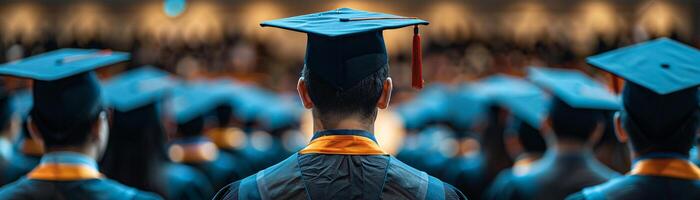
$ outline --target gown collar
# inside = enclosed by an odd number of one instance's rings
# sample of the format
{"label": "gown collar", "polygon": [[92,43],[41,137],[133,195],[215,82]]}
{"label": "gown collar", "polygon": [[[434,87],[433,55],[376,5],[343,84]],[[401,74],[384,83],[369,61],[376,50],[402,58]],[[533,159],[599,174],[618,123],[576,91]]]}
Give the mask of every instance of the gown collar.
{"label": "gown collar", "polygon": [[361,130],[328,130],[324,131],[315,132],[309,145],[308,145],[298,153],[301,154],[310,154],[314,153],[319,154],[350,155],[389,155],[384,150],[380,148],[373,134],[369,132]]}
{"label": "gown collar", "polygon": [[686,158],[688,157],[681,154],[665,153],[656,153],[642,156],[634,161],[633,167],[629,174],[632,175],[657,176],[691,180],[700,180],[700,169]]}
{"label": "gown collar", "polygon": [[90,179],[96,179],[104,176],[99,171],[95,160],[85,155],[79,153],[62,151],[64,152],[56,152],[48,153],[43,156],[39,165],[26,176],[30,179],[53,181],[72,181]]}

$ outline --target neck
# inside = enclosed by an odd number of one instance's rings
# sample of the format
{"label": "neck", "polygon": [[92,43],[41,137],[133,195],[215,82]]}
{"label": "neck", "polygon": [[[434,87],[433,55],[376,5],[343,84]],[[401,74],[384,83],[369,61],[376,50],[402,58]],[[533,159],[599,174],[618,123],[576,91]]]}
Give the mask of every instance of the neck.
{"label": "neck", "polygon": [[374,120],[370,123],[365,122],[367,119],[362,119],[355,117],[349,117],[339,121],[339,122],[331,124],[323,124],[320,118],[314,117],[314,132],[329,130],[345,129],[350,130],[363,130],[372,133],[374,132]]}
{"label": "neck", "polygon": [[93,159],[97,160],[97,153],[90,148],[86,147],[50,147],[52,148],[47,148],[46,154],[47,152],[47,154],[55,152],[72,152],[82,154],[87,156]]}
{"label": "neck", "polygon": [[581,153],[592,150],[591,149],[591,147],[587,143],[578,141],[568,140],[559,140],[554,144],[553,149],[557,151],[555,152],[566,153]]}

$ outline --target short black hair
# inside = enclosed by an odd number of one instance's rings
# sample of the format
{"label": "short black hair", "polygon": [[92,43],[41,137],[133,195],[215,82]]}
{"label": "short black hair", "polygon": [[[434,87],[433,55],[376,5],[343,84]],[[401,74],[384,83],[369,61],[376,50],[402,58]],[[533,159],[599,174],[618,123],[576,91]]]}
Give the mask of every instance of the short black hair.
{"label": "short black hair", "polygon": [[195,118],[183,123],[178,123],[177,126],[177,130],[178,136],[182,137],[186,137],[197,136],[201,135],[204,128],[204,122],[205,120],[203,116],[199,116]]}
{"label": "short black hair", "polygon": [[231,105],[225,104],[216,107],[214,110],[216,116],[217,126],[220,127],[225,127],[229,126],[233,113],[233,109]]}
{"label": "short black hair", "polygon": [[322,77],[311,71],[306,67],[301,71],[310,97],[314,104],[313,113],[325,124],[334,124],[346,117],[352,115],[358,115],[364,118],[372,121],[376,118],[377,112],[376,104],[382,94],[384,81],[389,77],[388,65],[378,69],[377,71],[369,75],[350,88],[345,90],[334,86],[324,81]]}
{"label": "short black hair", "polygon": [[700,118],[700,113],[697,103],[698,103],[697,88],[693,87],[674,92],[668,94],[660,95],[640,85],[629,82],[626,84],[622,94],[624,109],[621,113],[622,123],[623,128],[627,131],[633,149],[640,155],[653,152],[676,153],[684,155],[688,155],[690,150],[693,146]]}
{"label": "short black hair", "polygon": [[555,96],[552,100],[550,107],[549,116],[554,134],[561,139],[570,139],[583,142],[587,141],[591,136],[600,122],[603,122],[604,116],[604,112],[600,110],[574,108]]}
{"label": "short black hair", "polygon": [[[5,130],[9,127],[10,123],[12,120],[13,109],[11,103],[11,99],[9,95],[8,95],[6,91],[0,91],[0,130]],[[4,132],[5,131],[0,131],[0,133]]]}
{"label": "short black hair", "polygon": [[92,129],[99,118],[99,114],[104,110],[101,97],[101,90],[99,82],[95,73],[91,72],[84,73],[52,81],[46,81],[34,80],[32,87],[32,94],[34,98],[33,106],[30,113],[33,123],[37,128],[39,133],[42,137],[45,147],[56,147],[79,146],[85,144]]}
{"label": "short black hair", "polygon": [[517,132],[518,138],[525,152],[540,153],[544,152],[548,149],[545,141],[543,137],[538,129],[522,121],[517,122],[518,123]]}

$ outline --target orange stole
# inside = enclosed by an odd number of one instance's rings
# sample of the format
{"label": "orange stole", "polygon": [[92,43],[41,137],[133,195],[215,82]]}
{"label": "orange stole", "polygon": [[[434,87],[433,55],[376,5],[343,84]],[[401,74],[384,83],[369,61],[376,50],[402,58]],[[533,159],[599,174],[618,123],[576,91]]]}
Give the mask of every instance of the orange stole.
{"label": "orange stole", "polygon": [[72,181],[90,179],[96,179],[104,177],[100,172],[93,168],[88,166],[76,164],[57,164],[53,163],[51,164],[42,164],[38,166],[30,172],[27,176],[30,179],[40,180],[55,181]]}
{"label": "orange stole", "polygon": [[634,175],[638,175],[659,176],[675,178],[681,179],[696,180],[700,180],[700,169],[692,163],[686,160],[678,159],[669,159],[665,158],[663,159],[649,159],[638,161],[630,172],[629,174]]}
{"label": "orange stole", "polygon": [[381,149],[377,143],[370,139],[365,137],[352,135],[329,135],[327,136],[323,136],[313,140],[304,149],[299,152],[301,154],[307,154],[311,153],[324,154],[351,155],[389,155],[382,149]]}

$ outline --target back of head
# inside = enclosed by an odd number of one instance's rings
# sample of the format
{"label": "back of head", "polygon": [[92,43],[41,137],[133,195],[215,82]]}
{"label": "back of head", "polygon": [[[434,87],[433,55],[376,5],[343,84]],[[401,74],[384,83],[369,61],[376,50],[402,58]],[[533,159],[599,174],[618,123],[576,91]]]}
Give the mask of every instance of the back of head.
{"label": "back of head", "polygon": [[83,73],[52,81],[34,81],[33,88],[34,105],[31,114],[32,121],[36,126],[42,137],[46,147],[54,147],[75,146],[84,144],[91,129],[102,109],[100,87],[96,76],[92,71]]}
{"label": "back of head", "polygon": [[217,122],[217,126],[223,128],[229,126],[231,119],[233,115],[233,110],[232,106],[226,104],[216,107],[215,110],[216,118]]}
{"label": "back of head", "polygon": [[179,137],[186,137],[201,136],[203,133],[204,126],[204,122],[205,120],[203,116],[199,116],[187,121],[182,123],[178,123],[177,126],[177,133]]}
{"label": "back of head", "polygon": [[532,126],[527,123],[520,121],[518,124],[517,131],[518,139],[522,146],[524,151],[530,153],[542,153],[546,151],[547,147],[546,143],[539,130]]}
{"label": "back of head", "polygon": [[384,81],[389,77],[388,66],[380,68],[375,72],[366,77],[353,86],[346,89],[339,88],[330,84],[317,74],[312,72],[306,68],[302,72],[309,95],[314,104],[313,113],[327,126],[333,126],[346,117],[353,116],[357,116],[367,120],[367,122],[373,122],[377,114],[377,103],[382,93]]}
{"label": "back of head", "polygon": [[622,94],[623,98],[624,111],[622,115],[622,120],[623,126],[628,134],[635,151],[640,154],[644,154],[654,152],[672,152],[687,155],[693,143],[698,127],[698,91],[697,87],[692,87],[663,95],[657,93],[642,86],[631,82],[627,82]]}
{"label": "back of head", "polygon": [[588,141],[592,134],[595,130],[599,123],[603,122],[603,111],[590,109],[581,109],[572,107],[560,99],[556,97],[552,99],[549,115],[551,126],[558,140],[566,139],[569,140],[584,142]]}
{"label": "back of head", "polygon": [[133,110],[123,112],[115,111],[109,141],[106,152],[100,164],[101,170],[109,177],[127,185],[133,186],[143,190],[153,191],[157,191],[157,187],[152,185],[157,178],[159,164],[168,160],[165,151],[165,134],[160,117],[160,111],[157,103],[153,103]]}

